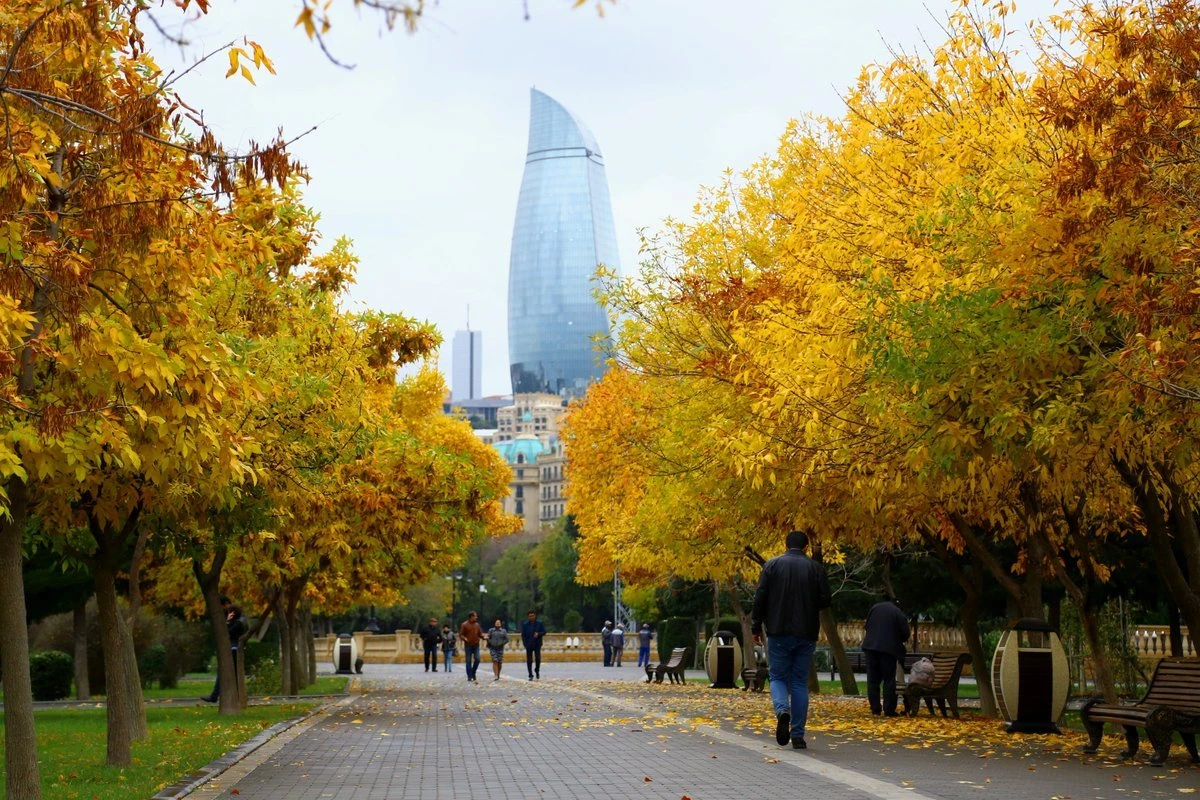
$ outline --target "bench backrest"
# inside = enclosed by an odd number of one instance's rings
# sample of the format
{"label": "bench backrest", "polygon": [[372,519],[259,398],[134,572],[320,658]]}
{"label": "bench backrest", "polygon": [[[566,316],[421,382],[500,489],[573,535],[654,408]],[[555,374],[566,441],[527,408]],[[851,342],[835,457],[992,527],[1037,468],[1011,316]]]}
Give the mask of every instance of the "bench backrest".
{"label": "bench backrest", "polygon": [[1147,692],[1141,703],[1145,704],[1169,706],[1189,714],[1200,714],[1200,658],[1175,659],[1167,658],[1159,661],[1152,678]]}
{"label": "bench backrest", "polygon": [[667,664],[667,668],[674,668],[679,666],[683,661],[687,652],[687,648],[674,648],[672,651],[671,656]]}
{"label": "bench backrest", "polygon": [[934,653],[931,658],[934,665],[934,678],[930,688],[940,688],[954,681],[960,676],[964,665],[970,658],[969,654],[941,653]]}

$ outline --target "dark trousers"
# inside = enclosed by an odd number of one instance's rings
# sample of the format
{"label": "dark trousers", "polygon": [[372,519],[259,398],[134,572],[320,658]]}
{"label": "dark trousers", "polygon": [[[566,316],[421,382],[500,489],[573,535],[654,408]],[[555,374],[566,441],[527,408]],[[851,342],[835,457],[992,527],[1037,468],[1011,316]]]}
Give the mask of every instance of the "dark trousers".
{"label": "dark trousers", "polygon": [[[219,700],[220,692],[220,681],[219,668],[218,670],[218,674],[212,690],[208,696],[211,702],[216,702]],[[232,652],[235,674],[236,677],[238,668],[237,664],[238,648],[233,646]]]}
{"label": "dark trousers", "polygon": [[526,657],[528,672],[529,676],[540,675],[541,653],[541,646],[526,648]]}
{"label": "dark trousers", "polygon": [[464,663],[468,680],[475,680],[477,671],[480,663],[480,647],[478,644],[474,645],[464,644]]}
{"label": "dark trousers", "polygon": [[424,660],[425,670],[436,672],[438,665],[438,642],[424,642]]}
{"label": "dark trousers", "polygon": [[[878,650],[864,650],[867,670],[867,694],[871,712],[877,715],[881,713],[891,715],[896,713],[897,705],[896,680],[897,658],[892,655]],[[880,694],[881,682],[882,686],[882,705]]]}
{"label": "dark trousers", "polygon": [[603,644],[604,654],[604,666],[607,667],[611,666],[612,662],[612,654],[613,652],[611,643],[607,642]]}

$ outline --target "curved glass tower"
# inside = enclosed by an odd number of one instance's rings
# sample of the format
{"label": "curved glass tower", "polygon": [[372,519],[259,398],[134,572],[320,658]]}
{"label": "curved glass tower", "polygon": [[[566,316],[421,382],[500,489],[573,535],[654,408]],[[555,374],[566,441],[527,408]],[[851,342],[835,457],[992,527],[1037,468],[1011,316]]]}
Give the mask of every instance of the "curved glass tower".
{"label": "curved glass tower", "polygon": [[510,366],[514,393],[549,392],[566,396],[579,396],[604,370],[592,339],[598,334],[607,337],[610,328],[603,309],[592,296],[591,280],[599,263],[619,270],[615,231],[603,159],[595,139],[583,123],[555,100],[534,88],[532,95],[528,151],[515,219],[510,260],[508,311]]}

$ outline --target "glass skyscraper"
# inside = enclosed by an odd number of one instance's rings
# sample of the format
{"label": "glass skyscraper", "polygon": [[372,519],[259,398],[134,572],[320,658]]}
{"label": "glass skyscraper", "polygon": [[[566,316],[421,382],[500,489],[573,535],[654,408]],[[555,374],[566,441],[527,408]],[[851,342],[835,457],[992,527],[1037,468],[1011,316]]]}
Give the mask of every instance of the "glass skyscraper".
{"label": "glass skyscraper", "polygon": [[510,365],[514,393],[546,392],[575,397],[603,373],[603,365],[592,338],[609,335],[606,313],[592,295],[592,279],[599,263],[619,270],[615,230],[603,159],[594,136],[578,118],[549,96],[533,88],[528,149],[515,220],[510,259],[508,314]]}

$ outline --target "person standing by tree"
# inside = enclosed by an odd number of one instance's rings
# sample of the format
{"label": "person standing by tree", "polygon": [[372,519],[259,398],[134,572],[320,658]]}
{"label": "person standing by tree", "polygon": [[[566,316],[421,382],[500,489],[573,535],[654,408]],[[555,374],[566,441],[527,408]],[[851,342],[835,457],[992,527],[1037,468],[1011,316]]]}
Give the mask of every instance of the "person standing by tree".
{"label": "person standing by tree", "polygon": [[456,648],[456,636],[448,624],[442,626],[441,639],[441,648],[443,653],[445,673],[451,673],[452,661]]}
{"label": "person standing by tree", "polygon": [[477,672],[480,661],[480,643],[483,633],[482,629],[478,622],[478,616],[475,611],[471,611],[467,619],[461,624],[458,636],[464,646],[464,661],[468,682],[477,682]]}
{"label": "person standing by tree", "polygon": [[[226,623],[233,657],[235,681],[237,677],[239,640],[248,631],[248,626],[241,610],[238,606],[234,605],[228,596],[222,595],[219,602],[226,613]],[[220,690],[220,679],[219,674],[210,695],[199,698],[205,702],[214,703],[218,702]]]}
{"label": "person standing by tree", "polygon": [[601,632],[601,637],[604,655],[604,661],[603,666],[608,667],[612,665],[612,621],[605,621],[604,626]]}
{"label": "person standing by tree", "polygon": [[438,652],[441,641],[441,632],[436,618],[431,617],[426,625],[421,628],[418,633],[423,643],[424,651],[424,664],[426,672],[432,671],[436,673],[438,665]]}
{"label": "person standing by tree", "polygon": [[[898,662],[902,663],[905,653],[905,644],[910,634],[908,621],[897,599],[886,598],[869,608],[865,623],[865,635],[861,646],[866,659],[868,700],[872,715],[897,716],[896,670]],[[881,682],[883,690],[881,704],[880,689]]]}
{"label": "person standing by tree", "polygon": [[540,680],[541,649],[546,630],[543,622],[538,619],[536,610],[529,610],[527,618],[522,624],[521,630],[522,642],[525,648],[529,680],[534,680],[535,676]]}
{"label": "person standing by tree", "polygon": [[618,622],[612,631],[611,640],[612,662],[615,667],[622,667],[622,661],[624,642],[624,631],[621,624]]}
{"label": "person standing by tree", "polygon": [[794,749],[806,749],[804,737],[808,711],[808,675],[819,632],[819,611],[830,606],[831,595],[824,569],[805,554],[809,536],[797,529],[786,536],[786,552],[766,562],[762,569],[754,598],[752,614],[752,631],[755,642],[761,644],[764,627],[767,639],[771,699],[777,716],[776,739],[781,746],[791,741]]}
{"label": "person standing by tree", "polygon": [[648,623],[642,623],[641,627],[638,633],[639,646],[638,651],[638,667],[647,666],[650,664],[650,654],[651,642],[654,636],[653,632],[650,628]]}
{"label": "person standing by tree", "polygon": [[500,680],[504,649],[509,639],[508,633],[503,626],[501,619],[496,619],[493,626],[487,633],[487,644],[492,663],[495,681]]}

